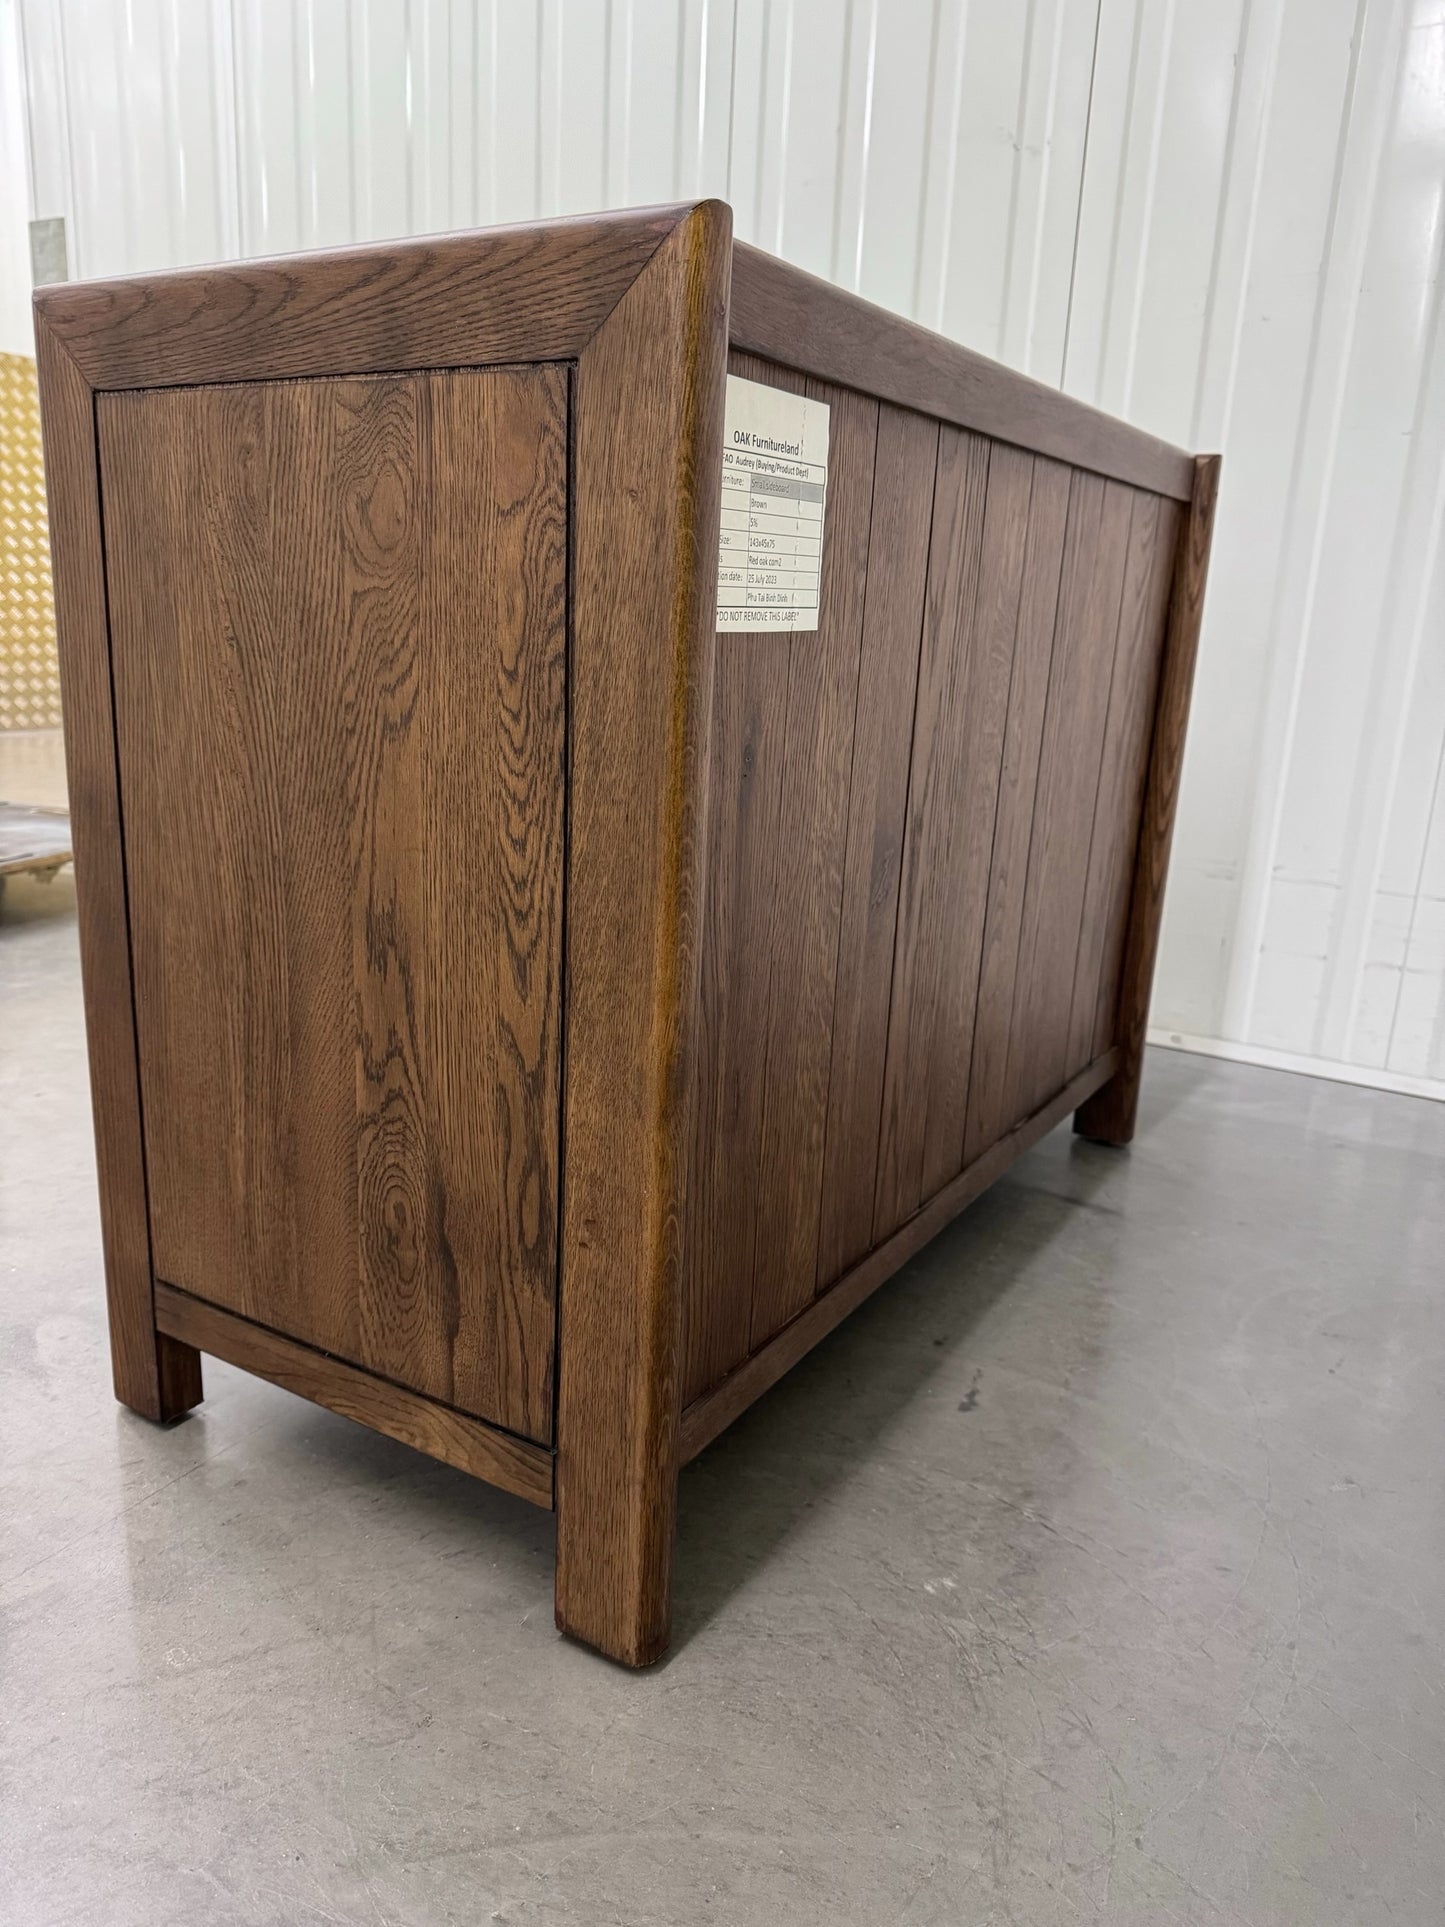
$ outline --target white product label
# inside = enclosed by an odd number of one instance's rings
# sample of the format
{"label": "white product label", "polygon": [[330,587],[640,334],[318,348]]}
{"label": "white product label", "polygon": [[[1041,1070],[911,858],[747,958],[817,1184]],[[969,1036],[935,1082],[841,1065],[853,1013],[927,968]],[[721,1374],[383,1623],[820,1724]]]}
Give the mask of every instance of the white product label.
{"label": "white product label", "polygon": [[729,374],[726,385],[717,610],[718,631],[817,630],[829,443],[829,405]]}

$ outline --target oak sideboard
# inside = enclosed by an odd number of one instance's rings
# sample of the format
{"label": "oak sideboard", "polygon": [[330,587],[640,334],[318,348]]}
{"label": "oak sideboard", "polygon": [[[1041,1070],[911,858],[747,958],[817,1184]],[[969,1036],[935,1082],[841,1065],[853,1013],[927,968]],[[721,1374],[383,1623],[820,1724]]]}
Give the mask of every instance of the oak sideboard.
{"label": "oak sideboard", "polygon": [[166,1422],[198,1403],[206,1351],[557,1511],[556,1622],[621,1662],[648,1664],[668,1645],[677,1470],[1031,1144],[1064,1118],[1107,1144],[1132,1134],[1219,469],[733,241],[729,208],[710,202],[40,290],[37,336],[115,1391],[135,1412]]}

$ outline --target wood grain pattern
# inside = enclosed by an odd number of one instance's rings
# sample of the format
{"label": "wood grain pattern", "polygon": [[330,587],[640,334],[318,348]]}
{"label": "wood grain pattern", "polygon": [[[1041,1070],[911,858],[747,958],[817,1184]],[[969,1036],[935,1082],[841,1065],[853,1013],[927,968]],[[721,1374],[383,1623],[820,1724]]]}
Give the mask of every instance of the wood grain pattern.
{"label": "wood grain pattern", "polygon": [[1131,859],[1136,846],[1162,652],[1163,628],[1173,556],[1177,508],[1162,498],[1140,494],[1134,498],[1084,899],[1065,1067],[1066,1074],[1095,1058],[1110,1042],[1128,913]]}
{"label": "wood grain pattern", "polygon": [[963,1163],[970,1164],[1009,1128],[1007,1075],[1016,980],[1046,702],[1053,655],[1060,574],[1072,472],[1040,458],[1035,464],[987,901],[969,1083]]}
{"label": "wood grain pattern", "polygon": [[575,377],[574,535],[564,1203],[558,1432],[556,1617],[560,1627],[630,1665],[653,1661],[668,1643],[677,1459],[680,1234],[690,1143],[715,605],[731,215],[721,203],[705,202],[679,223],[583,353]]}
{"label": "wood grain pattern", "polygon": [[961,783],[957,815],[934,865],[935,886],[947,900],[949,915],[944,951],[939,963],[933,1039],[928,1053],[920,1203],[962,1169],[966,1113],[984,927],[1030,511],[1034,459],[1005,445],[991,452],[977,596],[966,644],[966,674],[956,726],[961,746]]}
{"label": "wood grain pattern", "polygon": [[1117,1068],[1120,1053],[1112,1050],[975,1160],[887,1239],[827,1290],[730,1375],[685,1409],[680,1426],[680,1461],[695,1457],[823,1338],[937,1234],[954,1217],[1001,1176],[1013,1162],[1109,1080]]}
{"label": "wood grain pattern", "polygon": [[1183,501],[1189,500],[1193,473],[1189,454],[741,242],[734,249],[730,326],[734,346],[974,432]]}
{"label": "wood grain pattern", "polygon": [[1088,860],[1101,761],[1131,505],[1130,490],[1083,474],[1074,477],[1065,542],[1012,1015],[1004,1113],[1009,1118],[1030,1114],[1063,1086]]}
{"label": "wood grain pattern", "polygon": [[778,826],[786,720],[788,656],[776,635],[738,631],[719,641],[715,671],[710,755],[706,901],[702,927],[696,1106],[684,1289],[683,1396],[689,1398],[721,1376],[746,1349],[756,1255],[772,920],[777,899]]}
{"label": "wood grain pattern", "polygon": [[939,436],[937,424],[922,416],[885,405],[880,411],[849,803],[818,1248],[817,1286],[824,1289],[861,1257],[872,1243],[872,1224],[910,758]]}
{"label": "wood grain pattern", "polygon": [[210,266],[112,281],[65,283],[36,290],[36,313],[75,360],[91,388],[120,389],[569,359],[579,354],[685,210],[661,207]]}
{"label": "wood grain pattern", "polygon": [[729,372],[824,401],[830,407],[830,464],[818,631],[809,634],[729,632],[718,639],[709,794],[709,882],[702,962],[698,1086],[686,1291],[684,1397],[712,1383],[812,1295],[815,1285],[844,863],[877,427],[876,405],[752,358],[733,355]]}
{"label": "wood grain pattern", "polygon": [[1195,459],[1193,497],[1180,524],[1174,560],[1146,788],[1135,859],[1115,1025],[1121,1064],[1114,1079],[1079,1109],[1074,1126],[1081,1134],[1107,1143],[1128,1144],[1135,1131],[1150,1000],[1201,623],[1220,473],[1219,456],[1200,456]]}
{"label": "wood grain pattern", "polygon": [[[462,1080],[429,1090],[428,1132],[432,1143],[446,1143],[449,1171],[487,1173],[487,1185],[455,1184],[449,1194],[445,1235],[460,1279],[496,1274],[513,1288],[470,1298],[458,1325],[461,1382],[526,1384],[530,1422],[512,1428],[552,1439],[557,1293],[564,778],[567,379],[558,369],[492,382],[433,377],[422,391],[430,414],[422,592],[424,634],[443,637],[460,609],[468,612],[459,651],[429,651],[422,716],[448,719],[429,730],[425,925],[434,972],[449,991],[424,1002],[427,1061],[453,1066],[455,1044],[446,1026],[468,1020],[480,1033],[491,1011],[494,1060],[480,1053],[475,1074],[490,1074],[489,1105],[473,1103]],[[480,754],[488,755],[489,846],[478,843],[474,799]],[[481,876],[487,885],[458,890],[458,880]]]}
{"label": "wood grain pattern", "polygon": [[117,692],[157,1270],[184,1289],[516,1431],[550,1441],[556,1259],[566,436],[566,377],[548,369],[129,393],[100,401]]}
{"label": "wood grain pattern", "polygon": [[208,1353],[546,1509],[553,1501],[552,1456],[550,1451],[297,1342],[284,1335],[202,1301],[162,1281],[157,1283],[155,1313],[160,1332],[174,1342]]}
{"label": "wood grain pattern", "polygon": [[113,1377],[117,1399],[157,1422],[176,1418],[203,1397],[199,1357],[193,1348],[155,1331],[141,1099],[137,1064],[121,815],[92,397],[84,377],[40,316],[36,331],[51,549],[53,561],[70,811],[75,850],[78,913]]}
{"label": "wood grain pattern", "polygon": [[754,1349],[812,1299],[815,1290],[846,841],[878,426],[878,403],[810,380],[805,392],[830,408],[829,474],[817,630],[778,637],[789,664],[765,1046],[766,1077],[757,1201],[756,1256],[745,1350]]}
{"label": "wood grain pattern", "polygon": [[[747,1350],[757,1249],[771,960],[778,903],[779,840],[787,734],[790,650],[784,633],[734,631],[715,644],[706,826],[706,898],[701,933],[695,1108],[683,1306],[682,1395],[685,1402],[728,1370]],[[771,363],[732,354],[727,371],[744,379],[768,383],[780,374]],[[792,379],[794,393],[805,387],[801,377]]]}
{"label": "wood grain pattern", "polygon": [[[116,1390],[160,1419],[200,1397],[200,1346],[558,1511],[557,1624],[626,1664],[648,1664],[667,1646],[678,1456],[695,1452],[1064,1114],[1111,1143],[1132,1133],[1218,470],[733,242],[728,209],[712,203],[41,291],[38,327]],[[829,400],[834,443],[818,633],[715,637],[719,475],[730,296],[737,371]]]}
{"label": "wood grain pattern", "polygon": [[981,774],[969,750],[998,707],[986,672],[975,680],[971,652],[983,549],[991,445],[979,438],[944,429],[940,438],[897,932],[874,1217],[874,1241],[886,1237],[917,1208],[923,1195],[929,1102],[934,1090],[934,1061],[946,1024],[956,971],[958,928],[969,912],[962,881],[973,865],[958,847],[961,838],[974,856],[982,843],[985,876],[988,850],[967,805],[979,792]]}

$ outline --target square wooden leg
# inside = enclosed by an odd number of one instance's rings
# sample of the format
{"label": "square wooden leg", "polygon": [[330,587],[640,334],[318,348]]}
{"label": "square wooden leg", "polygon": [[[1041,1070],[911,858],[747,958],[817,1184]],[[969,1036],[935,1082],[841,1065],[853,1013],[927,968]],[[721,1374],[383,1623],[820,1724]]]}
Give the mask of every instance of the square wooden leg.
{"label": "square wooden leg", "polygon": [[179,1418],[201,1402],[204,1396],[200,1353],[192,1347],[158,1332],[156,1338],[158,1376],[158,1421],[165,1424]]}
{"label": "square wooden leg", "polygon": [[1117,1073],[1077,1110],[1074,1116],[1074,1128],[1076,1133],[1092,1141],[1118,1147],[1129,1145],[1135,1133],[1142,1076],[1142,1051],[1126,1052]]}
{"label": "square wooden leg", "polygon": [[118,1401],[153,1423],[169,1424],[203,1401],[201,1355],[195,1348],[150,1328],[148,1347],[143,1334],[123,1344],[118,1340],[113,1305],[111,1334],[114,1389]]}
{"label": "square wooden leg", "polygon": [[557,1528],[555,1618],[559,1629],[627,1667],[646,1667],[661,1658],[670,1644],[672,1571],[677,1479],[675,1472],[618,1490],[613,1504],[584,1503],[560,1466],[556,1494]]}

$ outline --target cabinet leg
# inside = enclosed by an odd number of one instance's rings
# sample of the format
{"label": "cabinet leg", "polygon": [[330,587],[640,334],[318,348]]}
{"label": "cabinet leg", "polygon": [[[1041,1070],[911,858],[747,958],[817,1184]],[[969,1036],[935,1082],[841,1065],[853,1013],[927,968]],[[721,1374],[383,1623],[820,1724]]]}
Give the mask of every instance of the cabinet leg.
{"label": "cabinet leg", "polygon": [[1074,1131],[1092,1141],[1119,1147],[1129,1145],[1135,1133],[1142,1075],[1142,1052],[1129,1056],[1114,1076],[1074,1113]]}
{"label": "cabinet leg", "polygon": [[203,1401],[201,1355],[194,1347],[161,1333],[156,1334],[159,1399],[159,1421],[165,1423],[177,1419]]}
{"label": "cabinet leg", "polygon": [[[557,1509],[556,1619],[561,1629],[629,1667],[654,1663],[668,1647],[676,1493],[683,1265],[705,887],[708,746],[716,633],[714,597],[731,264],[731,213],[718,202],[703,202],[681,219],[581,353],[573,378],[574,551],[569,701],[566,1018],[563,1101],[565,1172],[560,1244],[555,1504]],[[619,585],[624,560],[655,555],[664,563]],[[617,435],[623,411],[636,432]]]}
{"label": "cabinet leg", "polygon": [[564,1459],[558,1465],[555,1613],[557,1628],[627,1667],[646,1667],[666,1653],[671,1637],[671,1588],[677,1481],[675,1469],[617,1493],[612,1503],[596,1506],[570,1487]]}
{"label": "cabinet leg", "polygon": [[201,1355],[195,1348],[152,1328],[146,1336],[148,1343],[124,1342],[117,1330],[112,1306],[111,1339],[114,1389],[117,1400],[144,1418],[163,1425],[180,1418],[203,1400]]}

